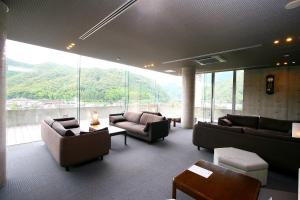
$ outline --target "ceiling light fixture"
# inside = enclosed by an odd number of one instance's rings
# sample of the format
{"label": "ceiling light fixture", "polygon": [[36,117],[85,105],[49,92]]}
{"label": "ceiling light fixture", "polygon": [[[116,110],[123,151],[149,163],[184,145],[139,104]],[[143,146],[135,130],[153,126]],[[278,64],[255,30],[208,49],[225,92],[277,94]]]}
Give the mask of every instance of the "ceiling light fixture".
{"label": "ceiling light fixture", "polygon": [[286,43],[287,42],[289,43],[293,41],[293,38],[291,37],[287,37],[286,39]]}
{"label": "ceiling light fixture", "polygon": [[73,43],[71,43],[65,48],[68,50],[72,49],[76,44],[72,42]]}
{"label": "ceiling light fixture", "polygon": [[293,61],[292,64],[295,64],[297,62]]}
{"label": "ceiling light fixture", "polygon": [[294,0],[290,1],[290,2],[286,4],[285,9],[289,9],[287,10],[292,9],[299,7],[300,5],[300,0]]}
{"label": "ceiling light fixture", "polygon": [[275,64],[278,66],[280,66],[280,63],[278,62]]}
{"label": "ceiling light fixture", "polygon": [[91,36],[93,34],[100,29],[116,18],[123,13],[133,5],[138,0],[130,0],[126,2],[119,7],[103,19],[98,23],[83,34],[79,37],[79,39],[84,40]]}
{"label": "ceiling light fixture", "polygon": [[284,62],[284,65],[287,65],[288,63],[289,62]]}
{"label": "ceiling light fixture", "polygon": [[278,40],[274,40],[273,44],[277,45],[278,44],[281,42]]}

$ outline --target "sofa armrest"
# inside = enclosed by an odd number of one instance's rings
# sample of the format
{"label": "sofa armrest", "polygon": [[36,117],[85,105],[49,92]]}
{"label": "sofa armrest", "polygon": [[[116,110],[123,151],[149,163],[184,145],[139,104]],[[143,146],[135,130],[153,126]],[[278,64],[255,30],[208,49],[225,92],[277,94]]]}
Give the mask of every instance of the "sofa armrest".
{"label": "sofa armrest", "polygon": [[109,153],[110,143],[110,136],[107,130],[105,130],[100,132],[94,133],[90,133],[84,134],[77,136],[68,137],[64,137],[61,143],[61,149],[60,154],[61,152],[60,164],[63,166],[70,166],[76,164],[93,159],[94,159],[100,156],[105,155]]}
{"label": "sofa armrest", "polygon": [[150,123],[149,126],[149,131],[148,131],[150,138],[151,141],[168,136],[169,132],[169,124],[168,120],[162,120],[164,121],[154,122]]}
{"label": "sofa armrest", "polygon": [[114,124],[114,117],[118,117],[121,116],[119,117],[123,116],[124,113],[118,113],[114,114],[109,114],[109,124]]}

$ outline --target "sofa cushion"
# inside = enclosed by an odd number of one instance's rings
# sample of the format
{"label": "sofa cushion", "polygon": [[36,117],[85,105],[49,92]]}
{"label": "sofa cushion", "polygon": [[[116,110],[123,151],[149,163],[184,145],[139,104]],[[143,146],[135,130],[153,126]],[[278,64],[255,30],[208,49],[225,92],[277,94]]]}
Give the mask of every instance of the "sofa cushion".
{"label": "sofa cushion", "polygon": [[72,136],[76,135],[72,132],[73,131],[69,129],[65,129],[59,122],[55,121],[52,125],[52,127],[56,132],[62,136]]}
{"label": "sofa cushion", "polygon": [[277,131],[266,129],[256,129],[244,127],[243,129],[244,133],[253,134],[262,134],[266,136],[268,135],[273,136],[275,135],[280,136],[291,137],[290,133]]}
{"label": "sofa cushion", "polygon": [[284,120],[272,119],[273,118],[260,117],[259,122],[259,128],[262,129],[266,129],[273,130],[277,131],[284,132],[288,133],[292,128],[292,125],[293,121]]}
{"label": "sofa cushion", "polygon": [[132,122],[126,121],[122,122],[119,122],[114,124],[114,126],[115,126],[126,129],[129,127],[134,126],[132,125],[136,125],[137,124]]}
{"label": "sofa cushion", "polygon": [[226,118],[222,118],[218,120],[218,124],[224,126],[232,126],[232,122],[228,119]]}
{"label": "sofa cushion", "polygon": [[221,130],[234,132],[239,133],[243,133],[243,132],[242,128],[238,127],[232,127],[217,125],[209,123],[202,122],[198,121],[198,125],[200,125],[200,126],[209,128]]}
{"label": "sofa cushion", "polygon": [[142,111],[142,113],[146,113],[156,115],[161,116],[163,115],[159,112],[154,112],[146,111]]}
{"label": "sofa cushion", "polygon": [[165,118],[164,117],[152,114],[147,113],[143,113],[140,119],[139,123],[145,125],[148,123],[156,122],[161,121]]}
{"label": "sofa cushion", "polygon": [[73,120],[76,118],[74,117],[66,117],[62,118],[57,118],[53,120],[55,121],[62,121]]}
{"label": "sofa cushion", "polygon": [[232,123],[232,125],[244,126],[254,128],[258,128],[258,125],[259,117],[255,116],[249,116],[235,115],[227,114],[227,119],[231,121]]}
{"label": "sofa cushion", "polygon": [[46,123],[51,127],[53,126],[51,125],[55,122],[52,118],[48,117],[44,119],[45,123]]}
{"label": "sofa cushion", "polygon": [[120,122],[125,121],[127,120],[123,117],[125,116],[119,115],[115,115],[117,116],[109,116],[109,121],[113,123],[117,123]]}
{"label": "sofa cushion", "polygon": [[68,120],[66,121],[59,121],[60,124],[66,129],[78,128],[79,126],[78,120]]}
{"label": "sofa cushion", "polygon": [[125,119],[130,122],[139,123],[141,115],[143,114],[141,113],[129,112],[125,112],[123,116],[124,116]]}

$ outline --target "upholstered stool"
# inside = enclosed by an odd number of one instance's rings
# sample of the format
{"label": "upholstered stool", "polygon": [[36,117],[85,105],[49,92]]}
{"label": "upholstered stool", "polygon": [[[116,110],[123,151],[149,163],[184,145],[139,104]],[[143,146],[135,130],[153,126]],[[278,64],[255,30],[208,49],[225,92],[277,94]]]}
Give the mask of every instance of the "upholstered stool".
{"label": "upholstered stool", "polygon": [[250,152],[231,147],[227,147],[229,148],[215,148],[214,151],[214,164],[218,165],[236,172],[244,174],[259,180],[263,186],[266,185],[267,181],[268,169],[268,163],[267,163],[260,157],[255,153]]}

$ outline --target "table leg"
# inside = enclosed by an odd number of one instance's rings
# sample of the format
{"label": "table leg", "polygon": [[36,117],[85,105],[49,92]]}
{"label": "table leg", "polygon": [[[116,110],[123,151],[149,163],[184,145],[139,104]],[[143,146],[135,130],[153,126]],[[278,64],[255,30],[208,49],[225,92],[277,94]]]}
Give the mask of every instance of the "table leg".
{"label": "table leg", "polygon": [[127,134],[124,134],[124,145],[127,145]]}
{"label": "table leg", "polygon": [[172,199],[176,199],[176,187],[174,183],[174,180],[173,182],[172,195]]}
{"label": "table leg", "polygon": [[176,127],[176,120],[173,120],[173,127]]}

